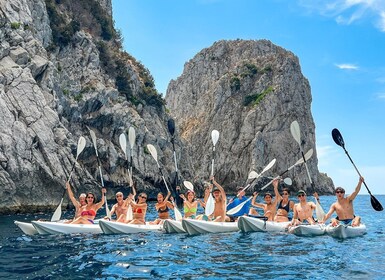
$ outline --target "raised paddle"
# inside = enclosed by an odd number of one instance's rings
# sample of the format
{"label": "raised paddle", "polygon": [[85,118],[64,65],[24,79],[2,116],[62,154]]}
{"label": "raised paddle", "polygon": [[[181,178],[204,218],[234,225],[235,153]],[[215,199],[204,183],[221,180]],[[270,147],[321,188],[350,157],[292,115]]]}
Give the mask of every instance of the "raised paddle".
{"label": "raised paddle", "polygon": [[[334,128],[332,131],[332,136],[335,143],[343,148],[346,154],[353,165],[359,176],[362,177],[359,171],[353,161],[348,152],[345,148],[345,144],[343,138],[341,134],[337,128]],[[372,207],[377,211],[381,211],[383,210],[383,206],[381,204],[371,193],[365,181],[363,182],[369,194],[370,194]]]}
{"label": "raised paddle", "polygon": [[133,149],[135,142],[136,138],[135,129],[131,126],[129,129],[129,135],[130,153],[130,162],[129,179],[129,183],[132,188],[133,185]]}
{"label": "raised paddle", "polygon": [[[78,140],[77,147],[77,153],[75,161],[72,166],[69,177],[68,176],[67,182],[69,182],[71,178],[73,170],[74,170],[75,166],[76,163],[80,154],[84,149],[86,144],[86,142],[85,138],[81,136]],[[66,192],[66,189],[65,189],[62,196],[61,200],[58,206],[54,212],[51,218],[51,221],[56,221],[60,220],[62,212],[61,207],[62,207],[62,203]]]}
{"label": "raised paddle", "polygon": [[[148,150],[156,162],[160,173],[162,177],[164,183],[168,192],[170,192],[169,188],[166,181],[161,168],[158,162],[157,155],[157,151],[155,147],[151,144],[148,144],[147,147]],[[178,209],[176,205],[174,205],[174,210],[175,218],[176,220],[180,220],[183,218],[182,215]]]}
{"label": "raised paddle", "polygon": [[[89,129],[90,135],[92,140],[96,155],[98,164],[98,166],[100,177],[102,188],[105,188],[104,183],[101,166],[101,162],[99,157],[98,154],[97,145],[97,141],[96,136],[93,130]],[[106,195],[106,193],[104,193],[105,204],[106,212],[106,216],[109,218],[111,218],[110,210],[108,206]]]}
{"label": "raised paddle", "polygon": [[[126,161],[128,162],[127,151],[127,142],[125,133],[121,133],[119,137],[119,142],[120,146],[124,153]],[[126,217],[126,220],[132,220],[133,215],[132,211],[132,207],[133,206],[129,205],[128,206]],[[129,176],[129,183],[131,187],[134,187],[130,184],[132,184],[132,180],[131,178],[129,169],[127,167],[127,169]]]}
{"label": "raised paddle", "polygon": [[190,182],[185,180],[183,183],[185,187],[189,190],[194,191],[194,187],[192,183]]}
{"label": "raised paddle", "polygon": [[[212,158],[211,173],[211,177],[215,176],[214,175],[214,171],[215,155],[215,147],[219,139],[219,131],[215,130],[214,129],[211,133],[211,137],[213,145],[212,152]],[[215,202],[213,196],[210,194],[207,200],[205,209],[205,213],[208,217],[209,216],[214,212],[215,206]]]}
{"label": "raised paddle", "polygon": [[[291,133],[293,137],[298,144],[300,149],[301,154],[304,159],[304,162],[308,177],[313,190],[314,191],[315,191],[315,187],[311,177],[309,169],[305,158],[304,158],[304,154],[301,143],[301,136],[300,127],[297,121],[296,120],[292,122],[290,127]],[[322,221],[325,215],[325,213],[322,207],[318,201],[317,199],[315,203],[316,205],[316,212],[317,220]]]}

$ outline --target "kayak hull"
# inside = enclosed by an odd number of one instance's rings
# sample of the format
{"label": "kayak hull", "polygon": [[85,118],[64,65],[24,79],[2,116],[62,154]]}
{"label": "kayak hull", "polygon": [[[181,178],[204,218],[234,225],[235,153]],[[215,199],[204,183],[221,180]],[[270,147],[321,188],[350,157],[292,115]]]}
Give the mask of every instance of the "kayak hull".
{"label": "kayak hull", "polygon": [[15,225],[16,225],[21,229],[24,234],[29,235],[34,235],[39,234],[35,227],[34,227],[32,223],[21,222],[19,221],[14,221]]}
{"label": "kayak hull", "polygon": [[171,220],[165,220],[164,225],[163,223],[163,228],[166,233],[186,233],[186,232],[183,227],[181,221]]}
{"label": "kayak hull", "polygon": [[301,225],[289,227],[288,232],[291,233],[292,233],[298,236],[310,236],[308,237],[315,236],[319,236],[325,234],[325,225],[321,224],[317,224],[311,225],[307,224],[305,225]]}
{"label": "kayak hull", "polygon": [[163,229],[163,225],[151,225],[147,223],[145,225],[141,224],[129,224],[111,221],[105,220],[100,220],[99,222],[99,226],[101,230],[104,234],[128,234],[145,232],[152,231],[160,231]]}
{"label": "kayak hull", "polygon": [[241,216],[238,220],[238,228],[243,232],[259,232],[257,231],[264,232],[285,232],[290,222],[282,222],[264,221],[264,220],[252,217],[245,216]]}
{"label": "kayak hull", "polygon": [[362,236],[367,233],[366,232],[366,228],[365,224],[360,224],[359,226],[355,227],[340,224],[336,226],[333,226],[330,224],[326,226],[326,233],[332,237],[341,239],[352,238]]}
{"label": "kayak hull", "polygon": [[32,221],[32,223],[35,228],[38,232],[40,234],[66,234],[89,233],[96,234],[103,233],[98,225],[99,224],[67,224],[58,222],[36,221]]}
{"label": "kayak hull", "polygon": [[216,233],[235,232],[239,230],[237,224],[237,222],[216,222],[199,220],[191,219],[183,219],[182,222],[182,226],[185,231],[190,235],[194,235],[210,233]]}

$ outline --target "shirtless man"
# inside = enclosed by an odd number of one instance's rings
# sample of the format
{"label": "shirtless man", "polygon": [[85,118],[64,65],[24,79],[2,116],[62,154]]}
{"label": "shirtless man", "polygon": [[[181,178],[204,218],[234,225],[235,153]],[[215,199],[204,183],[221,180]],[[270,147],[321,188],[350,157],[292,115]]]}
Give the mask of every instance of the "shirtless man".
{"label": "shirtless man", "polygon": [[314,202],[307,202],[306,199],[306,195],[305,191],[301,190],[300,189],[297,193],[298,198],[300,202],[294,205],[294,211],[293,209],[294,214],[293,219],[291,225],[295,225],[294,226],[298,225],[302,223],[314,224],[316,223],[313,217],[313,212],[316,208],[316,206]]}
{"label": "shirtless man", "polygon": [[333,203],[330,208],[329,212],[325,216],[322,222],[324,223],[335,211],[338,216],[334,219],[331,220],[332,226],[337,226],[341,222],[346,225],[359,226],[360,224],[360,217],[354,215],[353,202],[359,192],[361,188],[362,183],[364,182],[364,178],[360,177],[357,185],[354,192],[350,195],[344,198],[345,190],[341,187],[337,187],[335,191],[337,199],[337,202]]}
{"label": "shirtless man", "polygon": [[111,216],[115,213],[117,222],[124,222],[126,218],[128,208],[125,200],[123,200],[123,194],[122,192],[118,192],[117,191],[116,196],[117,203],[113,205],[113,206],[110,213],[111,215]]}
{"label": "shirtless man", "polygon": [[[75,208],[75,215],[74,219],[78,218],[81,214],[82,210],[82,207],[86,205],[86,194],[84,193],[80,194],[78,202],[75,198],[69,182],[66,182],[66,187],[69,197]],[[72,220],[67,221],[67,223],[73,222],[72,221]]]}
{"label": "shirtless man", "polygon": [[[206,188],[205,192],[204,201],[203,205],[205,206],[207,203],[209,196],[212,195],[215,201],[215,204],[214,211],[208,218],[208,220],[216,222],[222,222],[229,221],[229,217],[226,216],[226,195],[224,190],[222,186],[219,185],[216,181],[213,176],[209,179],[213,182],[214,186],[214,189],[212,184],[210,184],[208,188]],[[196,217],[198,218],[196,219],[204,219],[205,215],[200,215]]]}
{"label": "shirtless man", "polygon": [[[273,201],[271,193],[267,192],[264,196],[264,199],[266,203],[259,203],[255,202],[256,199],[258,195],[257,191],[253,193],[253,198],[251,204],[253,206],[260,208],[262,208],[264,212],[264,217],[266,217],[268,221],[273,221],[276,214],[277,203],[278,201],[279,200],[275,199]],[[278,180],[273,180],[274,191],[276,198],[279,196],[278,187]],[[249,215],[257,215],[258,217],[258,213],[255,209],[251,208],[249,212]]]}

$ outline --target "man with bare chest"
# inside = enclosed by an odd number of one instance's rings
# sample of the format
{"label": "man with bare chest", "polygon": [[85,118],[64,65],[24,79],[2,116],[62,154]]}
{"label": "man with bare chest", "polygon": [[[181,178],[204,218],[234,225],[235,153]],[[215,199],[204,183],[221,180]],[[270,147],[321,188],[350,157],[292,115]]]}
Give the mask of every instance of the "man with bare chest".
{"label": "man with bare chest", "polygon": [[295,204],[294,207],[294,214],[292,222],[292,225],[298,225],[303,223],[314,224],[315,224],[315,221],[313,217],[313,211],[314,211],[316,207],[315,203],[306,201],[306,195],[305,191],[301,190],[297,192],[297,194],[299,201],[299,203]]}

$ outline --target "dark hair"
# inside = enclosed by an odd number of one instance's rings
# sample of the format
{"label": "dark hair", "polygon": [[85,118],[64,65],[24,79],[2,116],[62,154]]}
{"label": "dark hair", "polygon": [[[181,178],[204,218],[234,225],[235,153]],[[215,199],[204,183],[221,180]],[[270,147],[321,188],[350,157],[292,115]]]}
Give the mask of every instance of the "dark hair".
{"label": "dark hair", "polygon": [[86,198],[90,195],[92,195],[94,198],[93,203],[97,202],[96,201],[96,197],[92,192],[88,192],[86,196]]}
{"label": "dark hair", "polygon": [[335,192],[340,191],[344,193],[345,193],[345,192],[344,188],[340,187],[337,187],[335,190]]}
{"label": "dark hair", "polygon": [[185,195],[187,202],[188,200],[188,194],[191,193],[194,195],[192,202],[196,201],[195,200],[195,192],[194,191],[189,189],[189,190],[186,191]]}
{"label": "dark hair", "polygon": [[289,189],[285,187],[285,188],[282,189],[282,192],[286,191],[290,196],[290,190]]}

